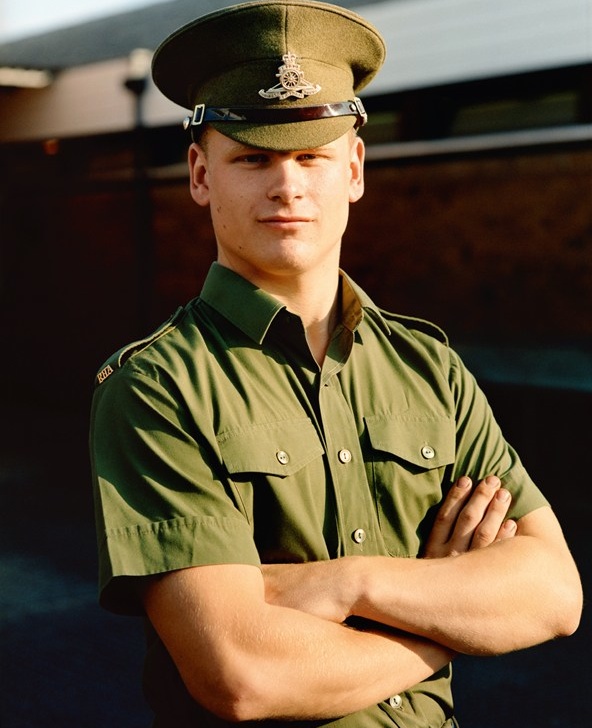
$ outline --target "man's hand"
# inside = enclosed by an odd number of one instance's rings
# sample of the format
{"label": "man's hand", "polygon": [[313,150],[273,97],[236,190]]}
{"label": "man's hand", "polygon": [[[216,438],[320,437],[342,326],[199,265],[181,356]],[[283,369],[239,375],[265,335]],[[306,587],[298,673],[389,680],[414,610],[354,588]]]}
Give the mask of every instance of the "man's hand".
{"label": "man's hand", "polygon": [[[511,537],[516,533],[515,521],[504,521],[511,501],[510,492],[501,488],[499,479],[493,475],[482,480],[474,490],[470,478],[462,477],[454,484],[441,506],[425,550],[424,558],[440,558],[450,556],[486,546],[496,541]],[[355,612],[356,589],[354,574],[358,573],[355,561],[368,557],[346,557],[328,561],[310,562],[303,564],[275,564],[262,566],[265,585],[265,598],[268,603],[300,610],[330,621],[343,622]]]}
{"label": "man's hand", "polygon": [[264,567],[265,597],[268,603],[310,613],[329,622],[339,622],[350,617],[357,617],[435,642],[457,652],[482,655],[501,654],[572,633],[577,626],[582,604],[580,580],[556,518],[547,505],[522,517],[518,523],[506,519],[511,500],[497,477],[489,476],[473,487],[469,478],[460,478],[444,499],[422,558],[379,556],[353,556],[313,563]]}
{"label": "man's hand", "polygon": [[502,487],[499,479],[495,476],[487,476],[474,489],[470,478],[463,476],[454,484],[440,507],[423,555],[427,558],[438,558],[452,556],[489,545],[497,541],[512,537],[516,534],[517,524],[512,520],[505,520],[511,501],[511,494]]}

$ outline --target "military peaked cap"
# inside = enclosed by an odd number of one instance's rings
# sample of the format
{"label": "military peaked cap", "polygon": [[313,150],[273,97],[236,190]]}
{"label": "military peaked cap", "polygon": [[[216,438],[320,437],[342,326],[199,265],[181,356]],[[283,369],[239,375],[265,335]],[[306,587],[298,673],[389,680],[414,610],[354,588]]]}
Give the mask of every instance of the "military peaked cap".
{"label": "military peaked cap", "polygon": [[274,150],[310,149],[326,144],[365,122],[365,111],[357,95],[374,77],[385,59],[384,41],[373,26],[354,12],[331,4],[306,0],[258,0],[224,8],[201,17],[173,32],[156,50],[153,61],[153,79],[164,95],[192,112],[185,123],[197,134],[207,123],[229,137],[247,145]]}

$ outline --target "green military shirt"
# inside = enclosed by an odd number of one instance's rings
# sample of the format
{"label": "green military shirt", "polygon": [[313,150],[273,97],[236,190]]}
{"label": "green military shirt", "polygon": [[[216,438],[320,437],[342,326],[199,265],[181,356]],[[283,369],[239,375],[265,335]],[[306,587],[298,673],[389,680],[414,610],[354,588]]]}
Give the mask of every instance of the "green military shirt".
{"label": "green military shirt", "polygon": [[[91,442],[99,547],[101,603],[119,613],[139,614],[142,610],[136,595],[137,578],[203,564],[301,562],[355,555],[420,556],[438,505],[453,482],[464,473],[476,478],[496,473],[513,495],[511,517],[518,518],[547,503],[503,437],[480,390],[439,329],[425,322],[382,312],[345,274],[341,278],[342,314],[321,369],[310,353],[301,320],[272,297],[229,270],[214,263],[200,294],[151,337],[121,350],[100,371],[93,404]],[[357,728],[385,727],[422,728],[452,725],[451,671],[449,667],[410,690],[350,717],[305,725]],[[165,649],[149,626],[145,678],[148,698],[157,716],[155,726],[226,726],[190,699]]]}

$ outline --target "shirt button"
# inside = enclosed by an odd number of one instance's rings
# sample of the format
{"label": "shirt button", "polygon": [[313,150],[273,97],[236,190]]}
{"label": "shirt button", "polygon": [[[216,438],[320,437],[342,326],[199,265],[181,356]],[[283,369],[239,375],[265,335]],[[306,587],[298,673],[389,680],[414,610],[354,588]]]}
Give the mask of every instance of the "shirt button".
{"label": "shirt button", "polygon": [[363,543],[366,539],[366,533],[364,529],[360,528],[358,529],[357,529],[353,532],[352,537],[355,542],[359,544]]}
{"label": "shirt button", "polygon": [[283,465],[284,465],[288,464],[290,459],[288,454],[285,451],[281,450],[277,452],[276,453],[276,457],[279,463]]}
{"label": "shirt button", "polygon": [[338,458],[341,463],[346,464],[350,462],[352,458],[352,456],[351,452],[347,449],[341,449],[338,454]]}
{"label": "shirt button", "polygon": [[433,448],[428,445],[422,447],[421,452],[422,456],[426,459],[433,459],[435,455],[435,452]]}
{"label": "shirt button", "polygon": [[388,702],[391,707],[395,709],[399,709],[401,706],[403,701],[400,695],[396,695],[389,698]]}

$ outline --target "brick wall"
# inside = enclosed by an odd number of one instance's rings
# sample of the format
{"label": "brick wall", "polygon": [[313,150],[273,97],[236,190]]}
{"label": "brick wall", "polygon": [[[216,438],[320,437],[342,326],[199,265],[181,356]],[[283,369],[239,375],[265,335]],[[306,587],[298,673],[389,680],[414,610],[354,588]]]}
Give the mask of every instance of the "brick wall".
{"label": "brick wall", "polygon": [[[384,308],[432,319],[459,341],[536,343],[551,346],[566,342],[589,345],[592,339],[592,151],[573,148],[534,152],[368,165],[366,196],[352,208],[350,226],[344,242],[343,266]],[[216,250],[207,212],[192,203],[184,179],[154,179],[150,185],[151,225],[156,273],[152,300],[141,304],[146,316],[139,317],[133,187],[129,180],[113,174],[100,177],[85,176],[66,154],[61,160],[29,160],[27,174],[5,175],[1,193],[1,322],[10,354],[3,359],[2,382],[8,396],[44,398],[66,404],[85,400],[95,370],[109,353],[149,330],[181,304],[196,295]],[[92,140],[85,152],[92,157]]]}

